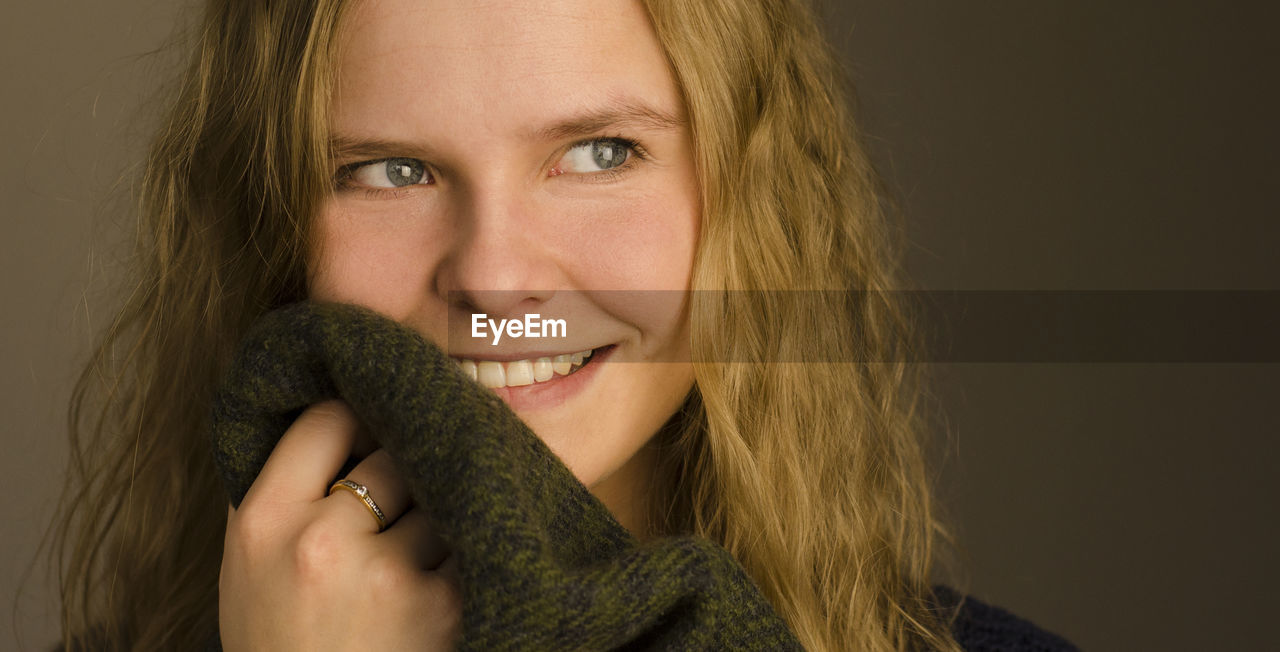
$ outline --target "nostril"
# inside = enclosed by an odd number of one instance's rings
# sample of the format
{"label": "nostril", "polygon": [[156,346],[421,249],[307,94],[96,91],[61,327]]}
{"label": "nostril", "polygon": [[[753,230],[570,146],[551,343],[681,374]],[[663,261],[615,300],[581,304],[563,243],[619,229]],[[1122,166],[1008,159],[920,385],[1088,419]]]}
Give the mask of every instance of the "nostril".
{"label": "nostril", "polygon": [[474,314],[483,314],[493,318],[522,318],[526,315],[543,311],[542,307],[556,295],[556,290],[539,291],[535,290],[452,290],[447,293],[446,298],[451,311],[455,311],[468,319]]}

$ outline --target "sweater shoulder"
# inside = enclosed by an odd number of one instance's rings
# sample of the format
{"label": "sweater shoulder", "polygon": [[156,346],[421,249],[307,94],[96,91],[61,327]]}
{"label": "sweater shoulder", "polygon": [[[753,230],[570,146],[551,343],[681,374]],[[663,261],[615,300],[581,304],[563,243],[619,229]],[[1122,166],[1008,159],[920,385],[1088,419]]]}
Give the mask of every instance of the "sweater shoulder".
{"label": "sweater shoulder", "polygon": [[956,613],[951,628],[954,638],[966,652],[1078,652],[1078,648],[1065,639],[1003,609],[960,594],[946,587],[935,587],[935,596],[944,613]]}

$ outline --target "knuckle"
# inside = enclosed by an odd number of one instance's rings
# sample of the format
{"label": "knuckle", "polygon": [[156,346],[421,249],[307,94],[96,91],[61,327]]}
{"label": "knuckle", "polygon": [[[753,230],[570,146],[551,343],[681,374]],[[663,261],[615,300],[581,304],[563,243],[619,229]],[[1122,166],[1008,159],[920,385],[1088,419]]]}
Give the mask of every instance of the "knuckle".
{"label": "knuckle", "polygon": [[390,596],[401,596],[405,594],[412,584],[414,573],[405,563],[391,555],[378,555],[369,560],[365,569],[365,578],[368,583],[368,587],[377,595]]}
{"label": "knuckle", "polygon": [[344,556],[345,543],[342,538],[336,535],[332,528],[326,527],[324,522],[313,522],[302,528],[293,546],[292,557],[295,572],[300,581],[305,584],[318,584],[326,578],[332,576]]}
{"label": "knuckle", "polygon": [[251,555],[268,547],[277,536],[281,526],[281,519],[261,506],[242,504],[241,509],[227,522],[226,537],[227,547],[240,553]]}

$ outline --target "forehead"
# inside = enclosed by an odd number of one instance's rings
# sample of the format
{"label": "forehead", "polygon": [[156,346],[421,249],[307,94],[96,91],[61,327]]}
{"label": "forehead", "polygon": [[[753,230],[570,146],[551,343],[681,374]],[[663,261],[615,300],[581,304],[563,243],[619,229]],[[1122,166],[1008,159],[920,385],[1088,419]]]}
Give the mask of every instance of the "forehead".
{"label": "forehead", "polygon": [[672,113],[681,113],[678,88],[643,7],[629,0],[560,0],[550,3],[503,1],[492,2],[445,0],[362,0],[350,9],[342,27],[333,117],[337,132],[359,134],[373,129],[383,135],[438,135],[459,133],[501,135],[536,129],[555,119],[630,97]]}

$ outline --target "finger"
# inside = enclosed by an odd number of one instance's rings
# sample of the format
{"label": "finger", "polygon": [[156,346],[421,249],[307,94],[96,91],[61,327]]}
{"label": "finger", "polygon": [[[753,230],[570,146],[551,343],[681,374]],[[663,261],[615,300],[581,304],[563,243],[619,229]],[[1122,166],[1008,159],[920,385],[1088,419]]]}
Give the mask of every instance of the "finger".
{"label": "finger", "polygon": [[[385,450],[379,449],[362,460],[345,478],[366,488],[368,498],[374,502],[382,512],[387,526],[395,522],[408,508],[411,501],[408,487],[396,469],[390,456]],[[367,529],[374,533],[380,530],[379,523],[362,497],[337,486],[330,489],[334,509],[339,511],[352,528]]]}
{"label": "finger", "polygon": [[394,554],[404,555],[411,559],[414,567],[429,571],[437,569],[449,555],[449,550],[444,540],[434,533],[434,529],[423,509],[414,507],[400,517],[393,527],[386,530],[378,539],[380,544],[388,546]]}
{"label": "finger", "polygon": [[345,402],[333,400],[312,405],[299,416],[280,439],[246,496],[245,500],[269,498],[274,501],[289,502],[309,502],[323,498],[327,493],[329,481],[339,472],[351,449],[358,425],[354,414]]}

